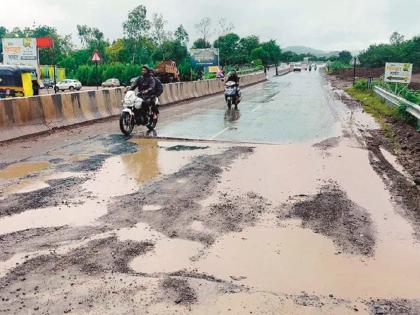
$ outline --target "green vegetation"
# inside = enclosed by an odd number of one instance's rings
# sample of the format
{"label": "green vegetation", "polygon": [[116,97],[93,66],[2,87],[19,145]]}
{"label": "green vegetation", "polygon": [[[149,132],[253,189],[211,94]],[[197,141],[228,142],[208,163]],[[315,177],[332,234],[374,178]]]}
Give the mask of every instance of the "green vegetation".
{"label": "green vegetation", "polygon": [[[385,102],[371,90],[368,89],[367,80],[361,79],[355,82],[354,86],[346,90],[354,99],[360,101],[365,111],[373,115],[377,120],[385,131],[386,132],[390,132],[390,127],[386,122],[386,118],[392,118],[401,120],[410,124],[415,125],[416,119],[414,118],[406,112],[406,106],[401,106],[397,107],[389,105]],[[373,85],[379,84],[379,81],[374,81]],[[387,135],[392,138],[391,134]]]}
{"label": "green vegetation", "polygon": [[384,66],[386,62],[394,62],[413,63],[415,67],[420,67],[420,35],[409,40],[405,40],[403,36],[395,32],[391,35],[389,44],[378,44],[372,45],[366,50],[362,52],[359,56],[360,61],[363,66],[374,67],[380,67]]}
{"label": "green vegetation", "polygon": [[[0,39],[6,37],[53,37],[55,45],[55,49],[41,49],[40,54],[40,63],[46,65],[55,64],[66,69],[66,73],[69,78],[77,78],[85,85],[94,85],[114,76],[127,85],[131,78],[140,75],[140,65],[146,64],[153,67],[163,60],[172,60],[176,62],[180,73],[181,79],[185,81],[197,78],[198,68],[194,67],[188,50],[190,38],[186,29],[181,24],[172,32],[166,28],[167,22],[161,14],[153,14],[149,16],[145,6],[139,5],[128,13],[127,18],[122,27],[124,36],[111,42],[107,40],[103,32],[97,28],[86,25],[77,25],[77,34],[81,47],[74,46],[70,35],[61,36],[55,28],[50,26],[16,27],[10,30],[0,26]],[[235,26],[223,19],[218,21],[216,31],[219,35],[212,45],[209,39],[214,30],[211,19],[206,17],[194,26],[200,37],[193,42],[192,48],[205,48],[214,47],[220,49],[220,64],[226,68],[227,72],[234,68],[242,71],[255,71],[272,64],[277,65],[282,61],[282,52],[276,41],[260,42],[258,36],[253,35],[242,38],[232,32]],[[94,50],[98,50],[104,61],[96,68],[90,60]],[[205,78],[213,77],[215,75],[209,74]]]}

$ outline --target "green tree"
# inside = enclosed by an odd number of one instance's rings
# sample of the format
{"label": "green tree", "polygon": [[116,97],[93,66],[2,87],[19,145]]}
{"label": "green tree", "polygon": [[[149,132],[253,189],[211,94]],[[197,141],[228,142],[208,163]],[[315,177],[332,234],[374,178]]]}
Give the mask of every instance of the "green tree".
{"label": "green tree", "polygon": [[240,38],[237,34],[231,33],[224,36],[219,37],[214,43],[214,47],[219,49],[220,58],[221,64],[225,66],[228,65],[237,64],[238,62],[239,44]]}
{"label": "green tree", "polygon": [[180,42],[176,40],[167,40],[160,46],[153,53],[152,57],[155,62],[159,62],[165,60],[172,60],[179,64],[188,57],[188,51],[187,47]]}
{"label": "green tree", "polygon": [[[270,64],[273,64],[277,66],[280,62],[282,54],[279,46],[274,39],[269,41],[262,44],[262,48],[267,52],[269,57],[267,63],[265,63],[266,66]],[[264,63],[264,59],[262,59],[263,61]]]}
{"label": "green tree", "polygon": [[110,62],[125,62],[125,63],[130,61],[130,55],[129,50],[126,44],[126,40],[120,38],[113,42],[112,45],[106,48],[106,53],[108,57]]}
{"label": "green tree", "polygon": [[349,64],[353,58],[351,53],[348,51],[344,51],[346,50],[342,51],[341,51],[338,56],[338,61],[343,62],[341,63]]}
{"label": "green tree", "polygon": [[193,44],[192,48],[197,49],[199,49],[210,48],[211,46],[210,42],[205,41],[203,38],[200,38],[196,40]]}
{"label": "green tree", "polygon": [[262,47],[259,47],[252,50],[251,55],[252,60],[261,60],[264,66],[266,66],[270,64],[270,56],[268,52]]}
{"label": "green tree", "polygon": [[[131,61],[134,62],[138,56],[142,54],[141,51],[143,48],[141,43],[144,39],[148,33],[151,27],[150,23],[147,19],[147,10],[145,6],[140,5],[129,12],[127,21],[123,22],[123,27],[124,33],[128,40],[131,53]],[[139,64],[141,61],[139,59]]]}
{"label": "green tree", "polygon": [[182,44],[186,46],[188,44],[189,40],[189,35],[183,26],[184,25],[180,25],[175,31],[174,35],[176,40],[177,40],[182,43]]}
{"label": "green tree", "polygon": [[109,45],[108,41],[105,40],[104,33],[99,30],[99,29],[94,27],[90,27],[86,25],[77,25],[78,35],[85,49],[86,49],[92,54],[94,50],[98,50],[102,57],[105,62],[107,61],[105,50]]}
{"label": "green tree", "polygon": [[243,55],[247,56],[247,61],[250,62],[252,61],[251,54],[252,50],[259,47],[260,45],[260,41],[258,36],[252,35],[251,36],[245,37],[240,39],[239,44],[240,50]]}
{"label": "green tree", "polygon": [[160,14],[154,13],[152,17],[151,26],[151,38],[153,39],[157,46],[161,45],[164,41],[169,40],[171,36],[170,32],[169,32],[165,30],[165,26],[167,23],[162,14]]}
{"label": "green tree", "polygon": [[5,38],[7,33],[8,33],[8,31],[5,27],[1,26],[0,27],[0,63],[3,62],[3,53],[2,38]]}

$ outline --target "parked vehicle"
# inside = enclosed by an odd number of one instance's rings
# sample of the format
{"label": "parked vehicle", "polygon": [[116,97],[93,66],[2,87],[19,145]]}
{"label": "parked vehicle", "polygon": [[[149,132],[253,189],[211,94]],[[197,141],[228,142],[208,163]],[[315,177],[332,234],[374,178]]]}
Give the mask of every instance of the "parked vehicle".
{"label": "parked vehicle", "polygon": [[102,87],[119,87],[121,85],[119,80],[115,78],[110,78],[112,79],[109,79],[102,83]]}
{"label": "parked vehicle", "polygon": [[167,61],[163,61],[156,66],[155,71],[155,76],[163,83],[170,83],[180,81],[180,76],[175,62],[170,60],[165,60]]}
{"label": "parked vehicle", "polygon": [[233,104],[234,105],[236,110],[241,100],[241,92],[237,83],[233,81],[227,81],[225,85],[225,98],[228,108],[229,110]]}
{"label": "parked vehicle", "polygon": [[22,66],[18,66],[0,65],[0,98],[18,97],[38,95],[40,87],[44,85],[39,81],[35,67]]}
{"label": "parked vehicle", "polygon": [[50,79],[43,79],[42,82],[44,86],[44,88],[48,88],[47,89],[55,87],[54,86],[54,81]]}
{"label": "parked vehicle", "polygon": [[[141,125],[145,126],[151,131],[155,129],[158,121],[158,113],[152,110],[150,103],[146,101],[142,98],[136,95],[136,91],[128,91],[125,96],[123,102],[123,109],[121,113],[119,123],[121,132],[125,135],[130,135],[133,130],[135,125]],[[158,98],[156,98],[156,106],[158,103]]]}
{"label": "parked vehicle", "polygon": [[66,79],[57,83],[54,88],[55,92],[68,90],[72,91],[77,90],[81,90],[82,86],[81,82],[77,80],[70,79]]}
{"label": "parked vehicle", "polygon": [[293,66],[293,71],[297,72],[301,72],[302,70],[302,65],[299,63],[295,63]]}

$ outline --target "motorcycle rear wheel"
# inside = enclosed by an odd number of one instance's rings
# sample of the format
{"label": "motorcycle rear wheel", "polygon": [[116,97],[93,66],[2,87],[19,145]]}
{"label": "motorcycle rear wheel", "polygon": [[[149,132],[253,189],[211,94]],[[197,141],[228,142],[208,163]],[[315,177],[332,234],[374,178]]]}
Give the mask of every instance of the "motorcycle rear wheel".
{"label": "motorcycle rear wheel", "polygon": [[158,121],[158,118],[156,114],[156,118],[150,117],[149,122],[146,126],[147,127],[149,131],[151,131],[155,129]]}
{"label": "motorcycle rear wheel", "polygon": [[123,112],[120,117],[119,123],[121,132],[125,135],[128,136],[131,134],[134,128],[134,122],[130,114],[126,112]]}

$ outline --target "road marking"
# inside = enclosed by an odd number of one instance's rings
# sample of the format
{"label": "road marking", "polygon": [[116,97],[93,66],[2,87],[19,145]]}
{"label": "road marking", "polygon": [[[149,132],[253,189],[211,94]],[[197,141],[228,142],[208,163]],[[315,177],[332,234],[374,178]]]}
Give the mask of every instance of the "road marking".
{"label": "road marking", "polygon": [[251,112],[255,112],[257,110],[262,107],[263,104],[261,104],[259,105],[252,110],[251,111]]}
{"label": "road marking", "polygon": [[226,127],[226,128],[217,133],[210,138],[210,140],[213,140],[217,137],[222,134],[226,131],[230,129],[230,127]]}

